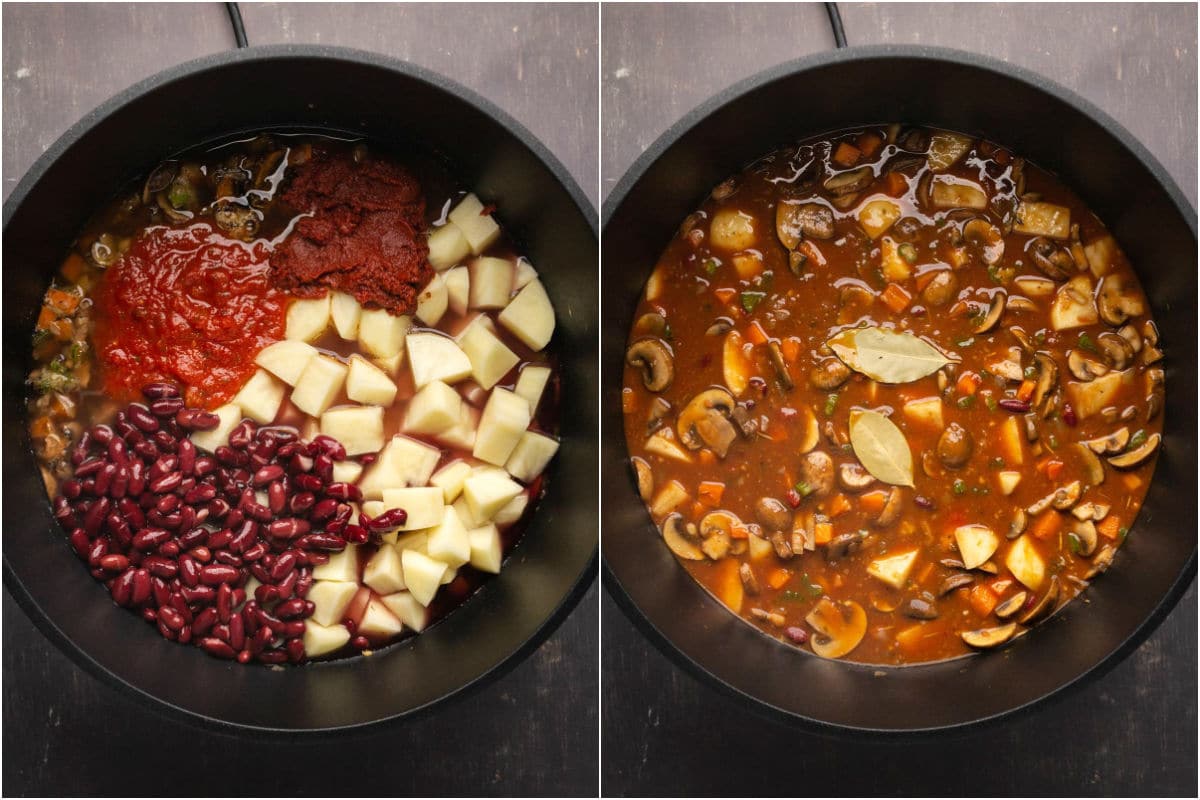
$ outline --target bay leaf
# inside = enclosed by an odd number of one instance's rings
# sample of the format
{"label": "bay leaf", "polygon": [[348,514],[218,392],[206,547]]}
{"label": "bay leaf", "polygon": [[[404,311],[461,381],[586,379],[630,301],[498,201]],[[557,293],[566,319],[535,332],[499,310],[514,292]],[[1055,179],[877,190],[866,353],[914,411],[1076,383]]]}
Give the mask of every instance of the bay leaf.
{"label": "bay leaf", "polygon": [[834,352],[848,367],[882,383],[891,384],[909,383],[932,374],[950,362],[949,358],[934,346],[913,334],[874,327],[847,329],[829,339],[827,343]]}
{"label": "bay leaf", "polygon": [[856,456],[866,470],[877,479],[888,484],[913,487],[913,463],[911,450],[905,436],[894,423],[884,415],[870,410],[855,409],[851,412],[849,424],[850,441]]}

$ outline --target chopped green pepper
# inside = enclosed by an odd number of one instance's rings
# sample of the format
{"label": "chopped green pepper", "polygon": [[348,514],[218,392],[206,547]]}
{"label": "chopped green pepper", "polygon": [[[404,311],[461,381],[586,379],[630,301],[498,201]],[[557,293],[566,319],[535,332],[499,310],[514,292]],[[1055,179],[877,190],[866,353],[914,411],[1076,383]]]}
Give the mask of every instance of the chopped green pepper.
{"label": "chopped green pepper", "polygon": [[998,408],[998,404],[992,395],[988,394],[984,396],[985,398],[985,402],[987,406],[990,411],[994,411]]}
{"label": "chopped green pepper", "polygon": [[765,298],[766,292],[750,291],[745,291],[740,294],[741,305],[747,313],[752,312],[757,305]]}
{"label": "chopped green pepper", "polygon": [[1140,429],[1134,433],[1130,439],[1128,446],[1130,448],[1135,448],[1144,444],[1148,437],[1144,429]]}
{"label": "chopped green pepper", "polygon": [[704,261],[703,265],[706,272],[710,277],[718,270],[722,263],[717,258],[710,257]]}
{"label": "chopped green pepper", "polygon": [[807,573],[804,573],[801,579],[805,592],[811,600],[821,597],[824,592],[823,587],[818,584],[812,583]]}
{"label": "chopped green pepper", "polygon": [[973,407],[975,397],[969,395],[968,396],[964,396],[958,399],[957,404],[961,409],[968,409]]}
{"label": "chopped green pepper", "polygon": [[965,482],[961,479],[956,479],[953,485],[953,490],[955,495],[964,495],[967,489]]}
{"label": "chopped green pepper", "polygon": [[917,259],[917,252],[914,246],[909,243],[904,243],[899,246],[897,253],[909,264],[914,264]]}
{"label": "chopped green pepper", "polygon": [[1081,333],[1078,340],[1078,344],[1081,349],[1094,353],[1098,353],[1098,349],[1096,345],[1087,333]]}
{"label": "chopped green pepper", "polygon": [[1082,544],[1078,536],[1073,532],[1069,532],[1067,535],[1067,542],[1070,549],[1073,553],[1078,554],[1082,552]]}
{"label": "chopped green pepper", "polygon": [[803,498],[808,496],[813,492],[813,488],[805,482],[801,481],[796,484],[794,488],[797,493]]}
{"label": "chopped green pepper", "polygon": [[839,396],[837,393],[831,393],[827,398],[824,408],[824,412],[825,416],[831,416],[836,408]]}
{"label": "chopped green pepper", "polygon": [[961,340],[956,341],[956,345],[963,348],[971,346],[974,342],[974,337],[968,337]]}

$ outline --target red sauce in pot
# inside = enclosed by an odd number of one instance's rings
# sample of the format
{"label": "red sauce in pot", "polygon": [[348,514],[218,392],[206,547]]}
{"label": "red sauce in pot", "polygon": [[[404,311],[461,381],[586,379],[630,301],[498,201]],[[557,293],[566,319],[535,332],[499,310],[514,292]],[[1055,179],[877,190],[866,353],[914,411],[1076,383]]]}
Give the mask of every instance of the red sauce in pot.
{"label": "red sauce in pot", "polygon": [[425,204],[420,185],[413,175],[392,162],[369,160],[357,161],[348,153],[318,153],[296,169],[294,177],[281,198],[285,204],[307,215],[299,220],[290,235],[275,250],[271,263],[275,285],[301,297],[321,297],[331,288],[351,294],[365,307],[384,308],[396,315],[414,311],[418,294],[433,275],[428,259],[428,245],[423,235]]}
{"label": "red sauce in pot", "polygon": [[137,238],[123,258],[107,270],[94,295],[96,318],[94,339],[105,392],[120,401],[139,399],[141,386],[153,381],[174,381],[186,386],[186,403],[211,409],[228,400],[255,371],[254,355],[266,345],[283,338],[287,296],[271,286],[267,244],[260,242],[247,244],[227,238],[205,223],[181,229],[154,227]]}

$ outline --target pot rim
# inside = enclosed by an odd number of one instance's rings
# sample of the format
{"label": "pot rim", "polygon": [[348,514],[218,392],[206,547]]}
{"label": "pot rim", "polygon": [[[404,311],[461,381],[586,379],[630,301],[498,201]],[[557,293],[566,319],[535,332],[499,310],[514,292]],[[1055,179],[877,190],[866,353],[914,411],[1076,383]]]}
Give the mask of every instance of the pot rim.
{"label": "pot rim", "polygon": [[[1127,130],[1103,110],[1071,90],[1031,70],[987,56],[950,48],[915,45],[873,45],[842,48],[790,60],[756,73],[717,92],[671,125],[631,164],[602,203],[602,236],[615,214],[653,165],[685,136],[729,104],[769,84],[811,70],[856,61],[889,60],[934,61],[953,67],[969,67],[994,73],[1048,95],[1072,107],[1106,131],[1137,158],[1167,194],[1195,238],[1197,229],[1196,211],[1158,160]],[[834,738],[856,737],[889,738],[899,736],[927,737],[942,732],[989,727],[1049,701],[1055,700],[1103,676],[1146,640],[1177,604],[1196,576],[1198,554],[1194,543],[1190,554],[1168,589],[1140,624],[1103,658],[1055,688],[1008,709],[982,717],[938,725],[910,728],[864,726],[830,722],[780,707],[728,683],[676,645],[639,607],[602,553],[602,583],[626,616],[669,660],[728,698],[741,701],[754,713],[776,722],[802,726]],[[844,662],[848,669],[882,670],[892,674],[942,667],[948,662],[943,661],[899,666]],[[602,395],[605,382],[605,364],[601,365]]]}
{"label": "pot rim", "polygon": [[[548,169],[558,183],[563,186],[594,237],[598,235],[595,207],[560,160],[527,128],[484,96],[428,68],[370,51],[337,46],[284,44],[255,46],[211,54],[170,67],[133,84],[92,109],[60,135],[30,166],[3,204],[3,226],[6,230],[11,218],[54,163],[98,125],[144,95],[184,78],[245,63],[291,59],[307,59],[374,67],[396,73],[406,79],[428,84],[453,96],[502,125]],[[383,725],[424,716],[433,709],[483,688],[508,673],[532,653],[561,625],[596,579],[600,548],[598,542],[576,577],[550,613],[516,649],[499,659],[493,666],[450,692],[406,711],[361,722],[314,728],[289,728],[233,722],[190,710],[147,692],[109,670],[62,631],[34,599],[6,555],[3,559],[3,584],[36,627],[78,666],[144,707],[163,712],[188,725],[228,735],[250,732],[309,739],[363,733]],[[324,669],[327,664],[313,664],[305,668]]]}

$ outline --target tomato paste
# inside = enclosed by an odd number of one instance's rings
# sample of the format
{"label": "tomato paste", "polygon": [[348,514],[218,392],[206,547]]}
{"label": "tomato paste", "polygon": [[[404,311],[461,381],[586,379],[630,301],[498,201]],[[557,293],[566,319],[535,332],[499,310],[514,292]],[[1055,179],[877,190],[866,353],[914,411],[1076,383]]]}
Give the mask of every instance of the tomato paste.
{"label": "tomato paste", "polygon": [[154,381],[174,381],[186,387],[185,398],[188,405],[212,408],[228,400],[255,371],[254,357],[264,346],[283,338],[288,297],[270,284],[269,252],[265,243],[245,244],[227,238],[205,223],[179,229],[160,227],[150,228],[137,238],[123,258],[108,269],[94,294],[96,324],[94,338],[105,393],[118,400],[138,399],[142,385]]}
{"label": "tomato paste", "polygon": [[396,315],[414,311],[418,294],[432,276],[424,230],[425,203],[419,183],[409,172],[390,162],[365,159],[357,162],[349,153],[315,153],[312,159],[295,168],[293,180],[280,197],[285,204],[305,214],[270,258],[274,285],[300,297],[320,297],[331,289],[350,293],[365,307],[386,309]]}

